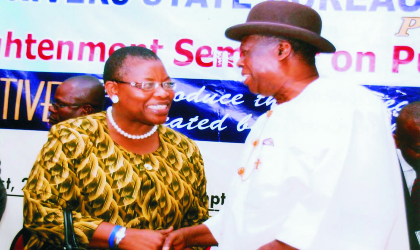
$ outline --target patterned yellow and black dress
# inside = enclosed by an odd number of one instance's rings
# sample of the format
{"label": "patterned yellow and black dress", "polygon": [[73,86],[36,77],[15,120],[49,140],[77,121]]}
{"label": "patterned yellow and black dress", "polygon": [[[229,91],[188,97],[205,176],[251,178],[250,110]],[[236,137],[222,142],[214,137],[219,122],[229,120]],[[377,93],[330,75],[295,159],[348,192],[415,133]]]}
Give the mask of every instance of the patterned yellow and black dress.
{"label": "patterned yellow and black dress", "polygon": [[105,111],[91,115],[66,121],[53,126],[48,135],[48,139],[37,158],[24,189],[24,226],[31,231],[32,235],[25,249],[39,249],[47,240],[50,244],[61,245],[63,240],[63,224],[62,207],[69,207],[73,209],[74,226],[78,242],[86,247],[99,224],[103,221],[138,229],[164,229],[174,225],[174,229],[199,224],[208,219],[208,198],[206,194],[206,181],[201,154],[194,142],[185,136],[165,126],[159,126],[158,130],[160,145],[156,151],[149,154],[139,155],[126,150],[112,140],[109,135]]}

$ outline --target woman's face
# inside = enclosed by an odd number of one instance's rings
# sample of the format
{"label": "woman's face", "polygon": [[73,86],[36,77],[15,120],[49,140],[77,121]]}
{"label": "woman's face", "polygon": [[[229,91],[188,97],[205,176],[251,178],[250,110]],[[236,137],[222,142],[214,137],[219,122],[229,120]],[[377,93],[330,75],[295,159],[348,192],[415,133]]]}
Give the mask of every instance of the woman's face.
{"label": "woman's face", "polygon": [[[118,84],[118,90],[119,102],[113,105],[117,117],[121,115],[126,119],[133,122],[140,122],[148,125],[163,124],[166,120],[174,95],[174,90],[164,90],[161,85],[153,90],[149,91],[145,91],[132,86],[129,84]],[[144,82],[157,82],[159,83],[171,81],[161,61],[157,60],[146,60],[130,56],[124,60],[124,67],[120,71],[123,79],[114,79],[126,82],[135,82],[139,83]]]}

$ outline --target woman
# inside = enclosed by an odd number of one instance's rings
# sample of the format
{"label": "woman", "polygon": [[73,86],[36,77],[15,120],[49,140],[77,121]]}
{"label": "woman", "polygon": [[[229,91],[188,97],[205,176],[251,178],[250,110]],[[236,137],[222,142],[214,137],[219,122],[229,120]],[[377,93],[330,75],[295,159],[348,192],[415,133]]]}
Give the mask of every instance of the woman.
{"label": "woman", "polygon": [[48,244],[61,245],[63,240],[63,226],[61,209],[66,207],[73,210],[73,221],[77,240],[81,246],[92,248],[145,249],[161,249],[166,234],[174,229],[201,223],[208,218],[208,199],[206,195],[206,182],[201,154],[192,140],[177,132],[161,125],[165,122],[174,94],[174,86],[167,74],[160,59],[150,50],[140,47],[125,47],[114,52],[106,62],[103,76],[106,90],[114,104],[107,111],[66,121],[51,128],[48,139],[36,161],[24,190],[24,225],[33,234],[26,245],[26,249],[39,249]]}

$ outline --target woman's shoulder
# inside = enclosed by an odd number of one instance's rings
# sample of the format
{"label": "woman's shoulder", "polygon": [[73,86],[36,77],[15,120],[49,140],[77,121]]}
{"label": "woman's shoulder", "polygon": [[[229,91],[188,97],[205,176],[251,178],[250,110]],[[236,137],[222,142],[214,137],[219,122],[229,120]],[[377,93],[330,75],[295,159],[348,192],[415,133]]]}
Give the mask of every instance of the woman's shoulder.
{"label": "woman's shoulder", "polygon": [[164,125],[159,125],[159,126],[158,130],[162,137],[164,141],[171,143],[173,145],[177,145],[188,144],[198,149],[198,148],[194,141],[185,135],[171,128]]}
{"label": "woman's shoulder", "polygon": [[68,159],[74,159],[84,154],[87,148],[91,148],[97,142],[106,138],[107,129],[106,126],[106,116],[104,112],[94,114],[67,120],[59,123],[51,127],[48,136],[48,140],[46,144],[44,144],[43,150],[40,155],[49,155],[50,153],[55,154],[57,149],[55,145],[61,144],[65,146],[59,147]]}
{"label": "woman's shoulder", "polygon": [[95,134],[99,130],[103,130],[103,127],[106,126],[106,111],[96,113],[85,116],[75,118],[64,121],[52,126],[50,132],[54,132],[62,130],[71,130],[76,133],[88,135]]}

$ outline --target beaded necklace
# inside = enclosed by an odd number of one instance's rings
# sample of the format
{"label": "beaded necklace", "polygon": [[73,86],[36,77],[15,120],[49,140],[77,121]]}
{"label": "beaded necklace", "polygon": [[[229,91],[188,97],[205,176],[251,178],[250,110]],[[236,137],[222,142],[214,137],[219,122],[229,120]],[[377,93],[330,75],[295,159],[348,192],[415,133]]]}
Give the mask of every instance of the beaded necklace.
{"label": "beaded necklace", "polygon": [[151,136],[151,135],[155,133],[158,127],[157,125],[153,125],[155,126],[148,132],[142,135],[132,135],[122,130],[116,123],[113,118],[112,113],[112,106],[109,106],[107,110],[107,115],[109,120],[111,124],[117,131],[119,133],[125,137],[129,138],[130,139],[144,139]]}

